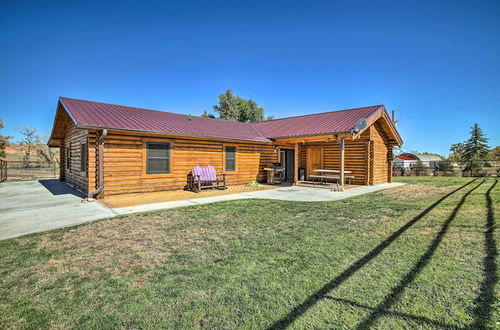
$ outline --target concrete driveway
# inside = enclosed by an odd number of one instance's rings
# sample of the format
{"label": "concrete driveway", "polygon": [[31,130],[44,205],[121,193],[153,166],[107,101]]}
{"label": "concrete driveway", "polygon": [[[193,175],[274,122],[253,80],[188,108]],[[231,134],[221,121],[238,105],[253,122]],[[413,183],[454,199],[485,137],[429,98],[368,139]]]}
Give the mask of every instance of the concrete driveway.
{"label": "concrete driveway", "polygon": [[82,203],[81,201],[85,196],[65,183],[58,180],[41,180],[37,181],[4,182],[0,184],[0,240],[53,229],[71,226],[117,215],[112,210],[97,202]]}

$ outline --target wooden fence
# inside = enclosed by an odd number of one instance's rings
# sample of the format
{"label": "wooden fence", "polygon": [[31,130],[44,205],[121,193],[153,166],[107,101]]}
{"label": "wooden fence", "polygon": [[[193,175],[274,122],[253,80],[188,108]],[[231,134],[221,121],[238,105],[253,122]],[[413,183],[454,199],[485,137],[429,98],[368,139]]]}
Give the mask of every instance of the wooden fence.
{"label": "wooden fence", "polygon": [[0,161],[0,182],[6,181],[7,179],[7,161],[1,160]]}

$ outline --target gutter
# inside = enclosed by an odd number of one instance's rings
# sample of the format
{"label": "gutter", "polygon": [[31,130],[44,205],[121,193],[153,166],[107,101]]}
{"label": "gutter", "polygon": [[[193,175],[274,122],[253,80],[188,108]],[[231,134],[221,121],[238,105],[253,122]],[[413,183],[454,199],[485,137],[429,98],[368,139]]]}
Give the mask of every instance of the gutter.
{"label": "gutter", "polygon": [[102,129],[100,137],[99,135],[98,144],[98,188],[88,194],[88,199],[93,199],[97,196],[103,191],[104,187],[103,165],[103,161],[104,151],[103,149],[104,139],[107,135],[107,129]]}

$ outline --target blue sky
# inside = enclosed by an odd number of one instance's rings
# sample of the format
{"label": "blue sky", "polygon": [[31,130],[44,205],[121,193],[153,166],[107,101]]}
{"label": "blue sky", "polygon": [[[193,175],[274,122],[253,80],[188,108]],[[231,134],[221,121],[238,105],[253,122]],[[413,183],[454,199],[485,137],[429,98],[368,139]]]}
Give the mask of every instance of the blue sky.
{"label": "blue sky", "polygon": [[500,32],[500,1],[243,1],[97,1],[2,1],[0,5],[0,117],[6,124],[3,134],[17,135],[13,128],[28,125],[39,128],[40,133],[50,132],[58,96],[64,96],[197,115],[216,104],[219,93],[231,87],[238,96],[252,99],[265,108],[267,114],[282,117],[385,103],[387,110],[396,110],[399,130],[405,141],[404,149],[447,154],[450,144],[465,140],[471,125],[477,121],[490,139],[490,145],[500,144]]}

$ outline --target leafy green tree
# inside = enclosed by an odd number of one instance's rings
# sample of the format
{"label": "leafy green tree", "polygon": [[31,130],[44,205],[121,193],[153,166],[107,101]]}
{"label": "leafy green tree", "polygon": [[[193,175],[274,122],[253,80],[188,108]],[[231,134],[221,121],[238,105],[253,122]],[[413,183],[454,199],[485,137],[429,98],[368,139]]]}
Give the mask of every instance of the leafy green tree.
{"label": "leafy green tree", "polygon": [[496,161],[500,161],[500,146],[497,146],[490,151],[490,156],[489,158]]}
{"label": "leafy green tree", "polygon": [[204,111],[201,116],[201,117],[210,118],[215,118],[215,116],[207,111],[208,110],[204,110]]}
{"label": "leafy green tree", "polygon": [[465,170],[476,174],[482,169],[485,164],[485,161],[489,159],[489,153],[488,138],[486,138],[482,130],[476,122],[472,128],[471,126],[470,136],[468,140],[464,143],[464,148],[462,158],[467,164]]}
{"label": "leafy green tree", "polygon": [[[5,136],[0,134],[0,157],[6,157],[6,155],[5,151],[8,141],[11,137],[9,136]],[[0,122],[0,129],[4,128],[4,123],[1,119]]]}
{"label": "leafy green tree", "polygon": [[[219,96],[219,104],[213,106],[213,109],[218,113],[218,118],[228,120],[243,122],[256,122],[264,120],[264,109],[258,106],[256,102],[250,99],[246,100],[233,94],[231,89],[227,89],[226,92]],[[202,116],[211,118],[212,115],[205,111]]]}
{"label": "leafy green tree", "polygon": [[463,159],[462,159],[464,152],[465,148],[465,144],[463,143],[457,143],[451,145],[450,150],[451,154],[450,154],[449,158],[451,161],[462,162]]}

